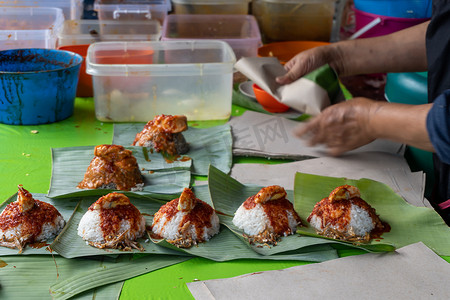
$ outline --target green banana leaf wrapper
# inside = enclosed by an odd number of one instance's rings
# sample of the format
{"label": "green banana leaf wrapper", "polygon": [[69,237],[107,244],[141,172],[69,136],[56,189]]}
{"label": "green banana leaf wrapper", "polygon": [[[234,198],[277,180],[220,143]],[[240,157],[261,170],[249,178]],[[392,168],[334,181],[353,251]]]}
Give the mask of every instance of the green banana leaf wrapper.
{"label": "green banana leaf wrapper", "polygon": [[[180,193],[184,188],[189,186],[191,179],[191,174],[190,170],[192,161],[190,160],[168,163],[158,153],[150,153],[145,147],[124,147],[131,150],[137,161],[144,180],[144,186],[142,191],[129,191],[123,192],[127,195],[148,196],[168,195],[169,200],[172,196]],[[52,175],[48,197],[55,198],[64,198],[78,196],[100,196],[116,190],[104,189],[81,189],[77,188],[78,183],[83,180],[86,171],[91,161],[94,157],[94,147],[87,146],[79,147],[52,148]],[[159,198],[166,198],[165,196]]]}
{"label": "green banana leaf wrapper", "polygon": [[[205,128],[200,128],[190,127],[182,133],[186,141],[189,145],[190,149],[184,156],[192,158],[192,173],[195,175],[207,175],[210,164],[216,167],[226,173],[230,172],[232,164],[232,140],[231,129],[228,124]],[[127,146],[131,145],[135,137],[144,127],[145,123],[121,123],[114,125],[114,132],[113,143],[120,145]]]}
{"label": "green banana leaf wrapper", "polygon": [[[416,207],[409,204],[388,186],[382,183],[373,180],[367,179],[352,180],[352,179],[321,176],[301,173],[297,173],[295,179],[295,189],[294,187],[295,200],[294,205],[296,210],[304,221],[307,219],[315,204],[319,201],[328,196],[332,190],[339,186],[346,184],[353,185],[359,188],[361,192],[361,197],[374,208],[382,221],[386,222],[390,225],[391,230],[382,234],[380,239],[374,239],[368,244],[359,244],[360,247],[376,247],[383,244],[389,244],[398,248],[421,241],[433,250],[439,255],[450,255],[450,229],[444,222],[440,216],[432,209],[424,207]],[[298,232],[303,235],[308,235],[320,237],[311,226],[299,228]]]}
{"label": "green banana leaf wrapper", "polygon": [[[360,245],[346,244],[339,241],[323,239],[320,238],[297,234],[284,237],[273,247],[262,246],[257,244],[253,245],[249,244],[247,240],[243,237],[244,232],[235,226],[232,222],[233,214],[243,202],[249,197],[256,194],[263,187],[254,185],[244,185],[212,166],[208,178],[211,197],[214,204],[215,209],[220,212],[219,216],[221,223],[228,227],[236,236],[244,242],[256,252],[263,255],[272,255],[276,253],[283,253],[316,245],[329,244],[327,245],[338,244],[343,244],[347,246],[364,250],[368,252],[377,252],[392,251],[395,249],[391,244],[380,243],[376,245]],[[294,202],[294,191],[286,190],[289,201]],[[303,224],[307,224],[305,214],[299,214]],[[299,227],[300,230],[305,227]]]}

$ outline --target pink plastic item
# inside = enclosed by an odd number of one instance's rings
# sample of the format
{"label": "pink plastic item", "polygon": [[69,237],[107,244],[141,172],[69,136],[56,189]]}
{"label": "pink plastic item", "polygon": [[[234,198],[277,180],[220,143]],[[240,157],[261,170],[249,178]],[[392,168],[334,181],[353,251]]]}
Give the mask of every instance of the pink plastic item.
{"label": "pink plastic item", "polygon": [[409,27],[422,23],[430,19],[428,18],[400,18],[396,17],[384,16],[365,12],[354,8],[355,16],[355,31],[358,32],[362,28],[374,20],[380,17],[381,21],[380,22],[364,33],[359,36],[359,38],[366,38],[380,36],[385,35],[408,28]]}
{"label": "pink plastic item", "polygon": [[450,199],[448,199],[448,200],[442,203],[441,203],[438,205],[440,209],[444,210],[445,209],[450,207]]}

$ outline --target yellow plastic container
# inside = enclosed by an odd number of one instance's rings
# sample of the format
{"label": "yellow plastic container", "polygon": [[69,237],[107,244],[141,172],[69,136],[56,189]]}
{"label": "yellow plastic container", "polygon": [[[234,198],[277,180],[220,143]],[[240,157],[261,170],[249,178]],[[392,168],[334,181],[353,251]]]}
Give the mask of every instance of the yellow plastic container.
{"label": "yellow plastic container", "polygon": [[175,14],[209,14],[213,15],[222,14],[242,14],[244,15],[249,13],[249,4],[251,0],[172,0],[173,5]]}
{"label": "yellow plastic container", "polygon": [[333,19],[335,11],[336,0],[253,0],[252,5],[252,13],[257,19],[265,42],[278,41],[293,41],[297,40],[326,41],[330,40],[333,24]]}

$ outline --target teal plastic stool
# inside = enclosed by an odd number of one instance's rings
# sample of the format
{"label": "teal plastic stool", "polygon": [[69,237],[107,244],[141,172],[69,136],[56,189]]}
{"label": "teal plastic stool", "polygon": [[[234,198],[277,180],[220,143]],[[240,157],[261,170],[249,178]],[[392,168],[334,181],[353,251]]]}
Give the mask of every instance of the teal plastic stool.
{"label": "teal plastic stool", "polygon": [[[427,72],[412,72],[410,73],[388,73],[385,89],[385,97],[389,102],[420,105],[428,103],[427,78]],[[434,171],[432,153],[411,146],[407,146],[404,155],[412,171],[422,171],[426,173],[426,183],[425,196],[430,197],[435,178],[434,177]]]}

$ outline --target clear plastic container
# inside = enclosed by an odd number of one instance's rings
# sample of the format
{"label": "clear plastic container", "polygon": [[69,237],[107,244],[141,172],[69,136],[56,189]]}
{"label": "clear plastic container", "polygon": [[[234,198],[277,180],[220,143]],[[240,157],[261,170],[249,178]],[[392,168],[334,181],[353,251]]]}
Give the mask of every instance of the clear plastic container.
{"label": "clear plastic container", "polygon": [[249,4],[251,0],[172,0],[173,5],[175,14],[241,14],[245,15],[249,13]]}
{"label": "clear plastic container", "polygon": [[262,45],[259,27],[255,18],[250,15],[181,15],[173,14],[167,16],[164,22],[161,36],[161,40],[198,39],[218,39],[226,42],[232,47],[237,59],[246,56],[257,56],[257,50]]}
{"label": "clear plastic container", "polygon": [[161,33],[161,26],[158,20],[121,21],[117,20],[107,20],[103,21],[95,20],[66,20],[64,24],[63,28],[58,35],[58,46],[89,44],[96,42],[103,41],[155,41],[160,39]]}
{"label": "clear plastic container", "polygon": [[[160,39],[161,33],[161,26],[158,20],[153,20],[124,21],[116,20],[107,20],[103,21],[95,20],[66,20],[64,25],[58,36],[58,49],[66,50],[74,52],[80,55],[85,59],[89,45],[95,42],[106,41],[155,41]],[[77,93],[77,97],[93,97],[93,92],[92,77],[86,73],[85,64],[82,64],[80,71]]]}
{"label": "clear plastic container", "polygon": [[61,8],[34,7],[0,7],[0,50],[23,48],[43,48],[52,49],[56,48],[57,36],[63,25],[64,21],[64,16]]}
{"label": "clear plastic container", "polygon": [[252,5],[252,13],[257,19],[263,36],[264,42],[305,40],[314,41],[330,41],[335,11],[336,0],[253,0]]}
{"label": "clear plastic container", "polygon": [[98,13],[98,20],[137,20],[156,19],[162,24],[169,11],[171,11],[171,0],[95,0],[94,4],[94,8]]}
{"label": "clear plastic container", "polygon": [[225,42],[217,40],[182,40],[178,41],[126,42],[99,42],[90,45],[86,58],[87,72],[93,76],[96,119],[106,122],[146,122],[152,119],[155,115],[164,114],[179,114],[186,115],[189,120],[221,120],[228,119],[231,114],[232,86],[233,68],[236,59],[231,47]]}
{"label": "clear plastic container", "polygon": [[0,3],[0,7],[7,6],[12,7],[10,6],[19,7],[50,7],[61,8],[63,12],[64,16],[66,20],[73,19],[81,19],[83,12],[83,0],[2,0]]}

